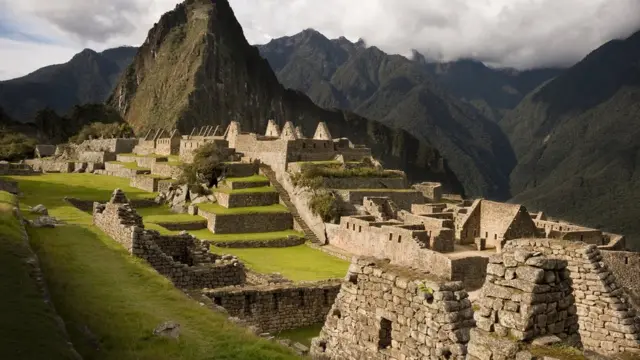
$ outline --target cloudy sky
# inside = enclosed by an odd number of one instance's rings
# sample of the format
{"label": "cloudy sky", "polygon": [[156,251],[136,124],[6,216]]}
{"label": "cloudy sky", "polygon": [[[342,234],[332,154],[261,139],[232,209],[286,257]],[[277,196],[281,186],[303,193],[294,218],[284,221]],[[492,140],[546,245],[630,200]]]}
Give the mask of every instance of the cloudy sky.
{"label": "cloudy sky", "polygon": [[[452,60],[462,57],[471,57],[491,65],[521,68],[570,65],[606,41],[627,36],[640,27],[640,0],[342,0],[229,0],[251,44],[265,43],[271,38],[294,34],[306,28],[314,28],[332,38],[343,36],[353,40],[364,38],[369,45],[374,45],[390,53],[408,54],[411,49],[417,49],[433,59]],[[143,42],[149,29],[163,13],[173,8],[178,0],[0,0],[0,80],[24,75],[42,66],[68,61],[74,54],[87,47],[98,51],[122,45],[138,45]]]}

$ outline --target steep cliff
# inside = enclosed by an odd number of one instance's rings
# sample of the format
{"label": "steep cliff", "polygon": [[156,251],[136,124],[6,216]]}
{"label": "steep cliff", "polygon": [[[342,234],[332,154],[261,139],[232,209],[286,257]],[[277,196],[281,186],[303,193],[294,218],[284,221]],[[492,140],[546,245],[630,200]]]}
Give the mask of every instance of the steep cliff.
{"label": "steep cliff", "polygon": [[248,44],[227,0],[187,0],[163,16],[151,30],[133,62],[126,71],[108,102],[120,111],[124,119],[138,130],[153,128],[176,128],[187,133],[195,126],[208,125],[226,125],[233,120],[239,121],[245,131],[265,132],[268,119],[274,119],[281,124],[290,120],[301,126],[307,135],[312,135],[318,121],[325,121],[334,137],[349,137],[354,142],[367,144],[388,167],[403,168],[413,179],[440,179],[457,192],[462,189],[455,177],[442,162],[440,154],[429,144],[419,140],[404,131],[392,129],[377,122],[344,111],[331,111],[320,108],[300,92],[285,89],[278,81],[266,60],[262,59],[257,49]]}

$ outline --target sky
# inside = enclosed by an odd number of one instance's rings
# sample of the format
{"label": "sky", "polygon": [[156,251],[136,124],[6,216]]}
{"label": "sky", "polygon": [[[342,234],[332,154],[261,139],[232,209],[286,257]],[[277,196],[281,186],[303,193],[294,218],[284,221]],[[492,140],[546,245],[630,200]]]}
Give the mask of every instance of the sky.
{"label": "sky", "polygon": [[[253,44],[263,44],[274,38],[295,34],[307,28],[313,28],[332,38],[344,36],[353,41],[363,38],[369,46],[376,46],[389,53],[408,54],[415,48],[432,60],[450,61],[462,58],[473,58],[491,66],[522,69],[571,65],[602,44],[612,39],[623,38],[640,29],[640,0],[341,0],[229,0],[249,42]],[[174,8],[178,0],[0,0],[0,80],[18,77],[44,66],[68,61],[74,55],[86,47],[98,51],[124,45],[138,46],[143,43],[149,30],[162,14]]]}

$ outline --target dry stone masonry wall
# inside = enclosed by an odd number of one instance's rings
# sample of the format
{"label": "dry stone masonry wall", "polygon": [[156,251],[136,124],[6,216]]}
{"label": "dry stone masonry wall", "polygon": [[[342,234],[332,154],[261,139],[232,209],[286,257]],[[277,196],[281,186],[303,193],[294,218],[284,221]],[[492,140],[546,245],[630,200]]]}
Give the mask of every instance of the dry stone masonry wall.
{"label": "dry stone masonry wall", "polygon": [[323,322],[332,306],[340,288],[340,280],[328,281],[293,284],[286,284],[224,288],[204,291],[205,295],[212,299],[214,303],[226,309],[230,316],[238,317],[257,327],[262,332],[276,333],[280,331],[308,326]]}
{"label": "dry stone masonry wall", "polygon": [[617,282],[614,275],[603,261],[603,257],[596,245],[587,245],[583,243],[543,239],[525,239],[508,242],[506,247],[507,251],[517,249],[524,251],[539,252],[550,258],[565,262],[568,276],[570,280],[575,300],[576,312],[578,319],[580,340],[585,349],[604,354],[612,354],[626,351],[631,353],[640,355],[640,320],[636,308],[631,304],[627,295]]}
{"label": "dry stone masonry wall", "polygon": [[175,236],[162,236],[157,232],[144,229],[141,218],[130,205],[124,193],[116,188],[110,201],[105,204],[94,203],[93,212],[93,223],[122,245],[132,254],[146,260],[156,271],[169,278],[178,288],[191,289],[212,288],[245,284],[245,273],[244,266],[234,257],[227,255],[221,256],[212,254],[208,251],[209,243],[197,239],[187,234]]}
{"label": "dry stone masonry wall", "polygon": [[411,271],[371,258],[354,258],[334,304],[327,316],[325,324],[319,336],[313,340],[311,351],[313,358],[321,359],[465,359],[469,333],[474,324],[471,303],[461,282],[451,282],[436,279],[427,274]]}

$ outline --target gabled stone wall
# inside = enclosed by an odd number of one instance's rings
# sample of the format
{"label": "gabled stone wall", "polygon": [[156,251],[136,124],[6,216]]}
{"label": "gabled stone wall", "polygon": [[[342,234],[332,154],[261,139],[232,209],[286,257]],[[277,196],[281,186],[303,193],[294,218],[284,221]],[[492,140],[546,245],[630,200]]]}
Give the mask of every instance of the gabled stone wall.
{"label": "gabled stone wall", "polygon": [[197,239],[187,234],[175,236],[162,236],[157,232],[144,229],[142,219],[129,204],[127,198],[121,190],[116,189],[110,201],[105,204],[94,203],[93,210],[93,223],[127,249],[130,253],[147,261],[151,267],[168,278],[179,288],[192,289],[213,288],[244,284],[246,276],[244,266],[234,257],[228,255],[220,256],[209,252],[209,243]]}
{"label": "gabled stone wall", "polygon": [[474,324],[471,303],[461,282],[450,282],[438,279],[426,274],[392,266],[383,261],[367,258],[354,258],[334,304],[329,312],[320,335],[312,341],[311,354],[315,359],[452,359],[461,360],[465,358],[469,333]]}
{"label": "gabled stone wall", "polygon": [[636,354],[640,354],[640,318],[635,307],[630,302],[627,295],[605,263],[600,250],[594,245],[588,245],[584,243],[543,239],[525,239],[508,242],[505,247],[505,251],[519,250],[524,251],[539,252],[551,259],[555,259],[566,263],[567,274],[571,282],[578,318],[580,340],[585,349],[605,354],[610,354],[627,351]]}
{"label": "gabled stone wall", "polygon": [[204,291],[205,295],[213,300],[215,304],[224,307],[230,316],[238,317],[255,326],[262,332],[276,333],[280,331],[308,326],[321,323],[324,321],[340,289],[340,280],[332,281],[310,282],[291,284],[285,284],[226,288]]}

